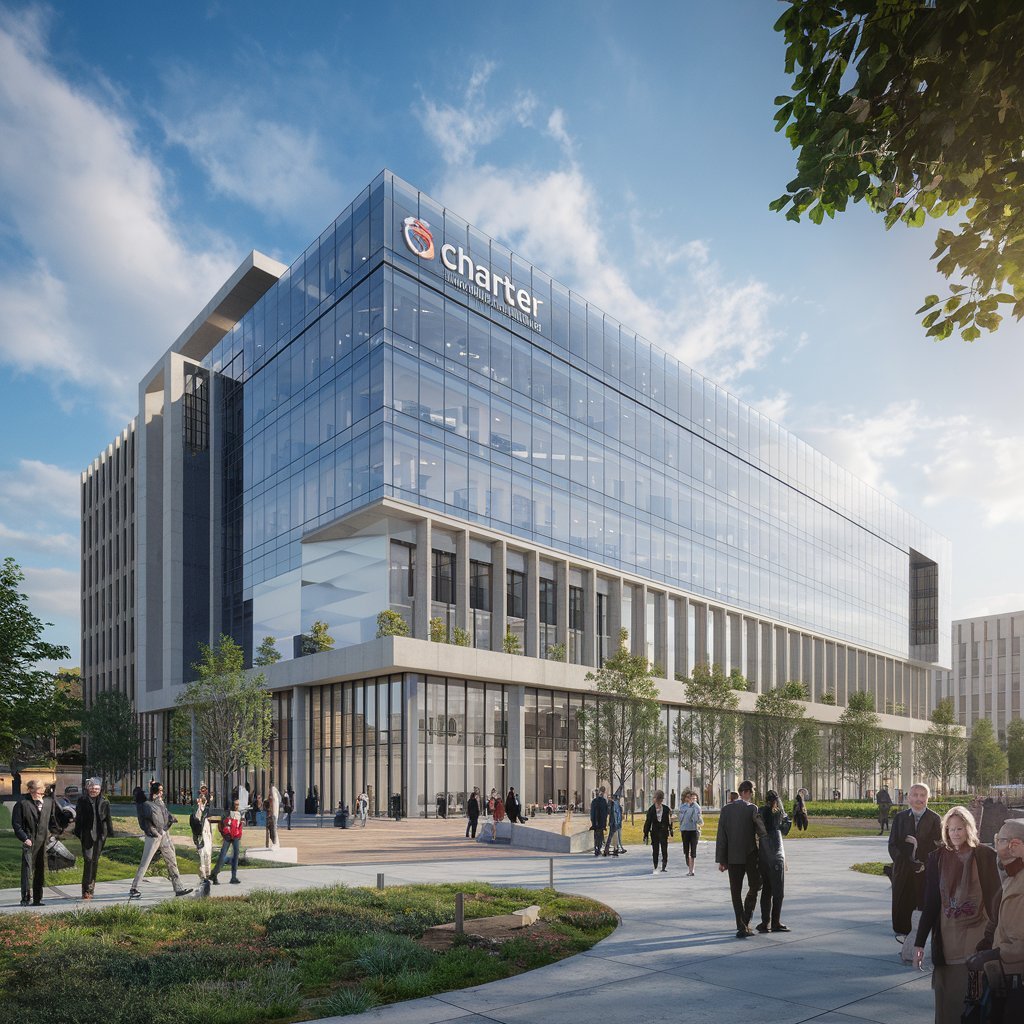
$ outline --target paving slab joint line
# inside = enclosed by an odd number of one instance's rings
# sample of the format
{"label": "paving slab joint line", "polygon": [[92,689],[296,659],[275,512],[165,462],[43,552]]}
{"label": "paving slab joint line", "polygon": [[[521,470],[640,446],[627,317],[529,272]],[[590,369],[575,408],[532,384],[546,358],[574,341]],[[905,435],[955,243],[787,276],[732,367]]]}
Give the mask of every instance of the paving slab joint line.
{"label": "paving slab joint line", "polygon": [[[900,981],[896,984],[888,986],[884,988],[880,988],[872,995],[879,996],[893,991],[896,989],[912,983],[926,977],[930,977],[932,972],[928,971],[915,971],[914,977],[908,978]],[[842,1013],[845,1007],[853,1006],[860,1002],[863,1002],[871,996],[863,996],[858,999],[852,1000],[845,1004],[833,1008],[827,1012]]]}

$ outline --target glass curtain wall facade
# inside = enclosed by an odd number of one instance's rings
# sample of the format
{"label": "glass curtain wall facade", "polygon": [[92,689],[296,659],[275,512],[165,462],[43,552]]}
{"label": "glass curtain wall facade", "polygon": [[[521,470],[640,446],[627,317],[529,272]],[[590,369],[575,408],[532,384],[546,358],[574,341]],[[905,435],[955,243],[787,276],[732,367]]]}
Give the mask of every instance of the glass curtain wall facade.
{"label": "glass curtain wall facade", "polygon": [[[386,171],[358,198],[203,360],[210,369],[242,384],[242,442],[230,456],[241,461],[242,488],[224,512],[227,523],[240,522],[243,541],[227,590],[228,605],[243,606],[254,585],[300,565],[300,536],[382,496],[398,497],[800,626],[907,658],[911,631],[911,549],[946,553],[949,545],[921,522],[711,381],[697,374]],[[514,318],[489,294],[464,280],[472,267],[535,301],[536,317]],[[409,217],[430,225],[436,253],[429,261],[415,255],[403,239]],[[245,623],[244,609],[228,607],[226,621]],[[446,268],[441,250],[462,273]]]}
{"label": "glass curtain wall facade", "polygon": [[[262,637],[276,635],[285,660],[301,656],[302,633],[315,618],[345,620],[344,643],[365,643],[373,637],[372,614],[390,606],[423,638],[428,615],[481,651],[516,644],[530,655],[594,666],[610,654],[624,625],[637,653],[679,649],[676,672],[713,657],[777,684],[799,665],[812,694],[845,696],[846,679],[868,682],[893,710],[927,664],[948,663],[949,542],[785,430],[385,170],[285,272],[280,271],[219,341],[189,338],[165,357],[167,375],[183,363],[187,379],[180,456],[209,478],[209,494],[193,488],[179,518],[210,544],[210,562],[186,562],[181,593],[213,596],[180,638],[158,632],[181,628],[171,613],[138,633],[147,653],[178,640],[186,675],[195,637],[230,633],[250,658]],[[509,680],[416,677],[397,663],[359,668],[357,681],[321,675],[275,697],[275,762],[266,779],[287,780],[289,764],[328,811],[366,790],[373,813],[387,814],[397,792],[404,813],[460,813],[471,788],[519,786],[529,803],[585,804],[593,781],[578,763],[576,716],[586,692],[507,685]],[[424,524],[353,537],[348,524],[371,518],[385,509],[458,521],[461,531]],[[149,708],[162,715],[179,667],[154,660],[144,671]],[[168,407],[139,419],[147,447],[162,453]],[[522,778],[509,779],[509,723],[522,714]],[[108,675],[103,623],[88,613],[90,636]],[[636,780],[634,794],[649,793],[653,780]],[[83,609],[106,598],[88,590]]]}

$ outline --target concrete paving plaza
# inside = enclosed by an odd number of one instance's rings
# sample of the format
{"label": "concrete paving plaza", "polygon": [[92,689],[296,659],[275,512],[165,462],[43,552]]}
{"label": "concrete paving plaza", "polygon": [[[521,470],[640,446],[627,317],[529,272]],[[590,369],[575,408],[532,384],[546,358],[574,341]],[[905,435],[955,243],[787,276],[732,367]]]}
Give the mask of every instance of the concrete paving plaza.
{"label": "concrete paving plaza", "polygon": [[[519,977],[370,1011],[358,1018],[328,1018],[333,1023],[356,1020],[384,1024],[421,1024],[497,1022],[504,1024],[574,1024],[586,1020],[725,1024],[743,1020],[790,1024],[812,1020],[821,1024],[930,1024],[934,1016],[929,974],[901,965],[889,925],[889,882],[848,870],[853,862],[886,859],[885,837],[794,841],[786,846],[790,862],[783,918],[792,933],[735,939],[727,879],[712,862],[713,844],[701,843],[696,877],[685,877],[679,843],[671,846],[669,873],[652,876],[649,849],[637,846],[618,860],[579,855],[554,858],[555,887],[601,900],[621,914],[621,927],[587,953]],[[317,847],[335,843],[342,864],[240,872],[242,886],[217,886],[214,896],[234,896],[262,887],[289,890],[334,883],[374,884],[379,869],[389,884],[467,879],[531,886],[547,885],[549,859],[510,853],[508,847],[484,850],[460,837],[465,824],[454,821],[409,823],[404,829],[374,822],[364,836],[307,837]],[[98,884],[94,908],[124,901],[129,882]],[[157,878],[145,883],[142,907],[170,897],[169,882]],[[54,899],[48,891],[45,914],[82,907],[77,900]],[[19,912],[17,890],[0,891],[0,912]],[[359,849],[391,840],[387,857],[359,857]]]}

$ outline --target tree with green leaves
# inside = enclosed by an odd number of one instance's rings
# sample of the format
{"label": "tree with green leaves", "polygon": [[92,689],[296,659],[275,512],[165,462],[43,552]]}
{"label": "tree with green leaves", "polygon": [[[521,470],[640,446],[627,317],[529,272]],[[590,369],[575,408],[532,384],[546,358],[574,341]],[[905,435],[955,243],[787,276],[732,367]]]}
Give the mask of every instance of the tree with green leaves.
{"label": "tree with green leaves", "polygon": [[83,718],[82,729],[87,741],[87,764],[106,782],[120,779],[129,774],[133,765],[138,763],[140,753],[141,735],[137,719],[131,702],[127,695],[118,691],[104,691],[97,694]]}
{"label": "tree with green leaves", "polygon": [[797,175],[771,207],[795,221],[805,214],[817,225],[863,200],[887,225],[924,226],[927,217],[942,219],[933,256],[938,272],[951,282],[948,296],[929,295],[920,310],[927,336],[942,340],[957,330],[966,342],[998,328],[1003,303],[1019,321],[1024,312],[1024,91],[1020,71],[1024,56],[1024,6],[1016,0],[792,0],[775,25],[786,41],[786,73],[794,76],[791,94],[777,97],[776,125],[797,152]]}
{"label": "tree with green leaves", "polygon": [[731,675],[727,677],[719,665],[697,664],[689,677],[684,679],[684,699],[690,710],[679,720],[675,740],[677,748],[684,744],[690,744],[692,760],[703,785],[710,784],[717,788],[720,774],[736,762],[739,724],[737,691],[747,689],[746,680],[741,676]]}
{"label": "tree with green leaves", "polygon": [[271,695],[263,688],[265,680],[262,674],[253,675],[245,671],[242,648],[229,636],[223,634],[215,646],[199,644],[201,659],[193,665],[198,677],[187,686],[178,699],[178,707],[195,716],[196,731],[205,762],[218,783],[222,784],[221,799],[226,800],[229,788],[228,779],[236,771],[268,768],[273,719]]}
{"label": "tree with green leaves", "polygon": [[1006,726],[1006,751],[1008,766],[1008,781],[1012,784],[1019,784],[1024,783],[1024,720],[1015,717]]}
{"label": "tree with green leaves", "polygon": [[392,609],[385,609],[378,613],[376,638],[391,636],[408,637],[410,633],[409,625],[403,616],[398,612]]}
{"label": "tree with green leaves", "polygon": [[802,703],[807,699],[806,689],[801,682],[792,682],[757,695],[755,703],[755,714],[744,716],[743,731],[743,757],[745,774],[754,781],[757,791],[762,793],[773,787],[781,792],[794,767],[794,737],[806,713]]}
{"label": "tree with green leaves", "polygon": [[43,622],[31,612],[27,596],[21,591],[25,575],[13,557],[6,557],[0,565],[0,761],[8,764],[15,771],[35,757],[51,735],[55,721],[67,716],[66,692],[62,692],[58,676],[43,663],[66,660],[70,652],[66,646],[52,644],[43,639],[45,628],[53,624]]}
{"label": "tree with green leaves", "polygon": [[966,764],[967,742],[957,721],[952,698],[945,698],[938,703],[929,717],[931,723],[927,732],[915,738],[915,767],[921,773],[938,781],[939,792],[946,793],[949,789],[949,780],[963,773]]}
{"label": "tree with green leaves", "polygon": [[802,785],[813,790],[814,782],[822,766],[823,754],[823,734],[826,730],[819,723],[804,719],[796,728],[793,738],[793,757],[794,769],[800,773]]}
{"label": "tree with green leaves", "polygon": [[302,636],[302,655],[310,655],[333,650],[335,642],[329,631],[327,624],[321,620],[317,620],[312,623],[310,632]]}
{"label": "tree with green leaves", "polygon": [[164,765],[168,770],[181,771],[191,770],[192,764],[192,717],[191,712],[179,706],[170,712],[169,726],[168,730],[169,738],[164,750]]}
{"label": "tree with green leaves", "polygon": [[837,765],[844,777],[856,785],[859,797],[863,797],[865,788],[878,767],[883,738],[879,715],[875,712],[873,696],[864,690],[849,695],[848,704],[842,713],[837,727],[838,741],[836,753]]}
{"label": "tree with green leaves", "polygon": [[1008,768],[1007,757],[1001,748],[995,735],[992,722],[982,717],[973,724],[968,742],[966,770],[968,784],[982,791],[1005,781]]}
{"label": "tree with green leaves", "polygon": [[882,730],[879,739],[877,765],[877,769],[881,777],[886,780],[899,778],[902,765],[902,739],[900,734],[889,730]]}
{"label": "tree with green leaves", "polygon": [[628,631],[621,629],[618,650],[595,672],[588,672],[585,678],[595,684],[596,700],[587,702],[578,714],[582,742],[581,755],[588,766],[594,769],[599,779],[608,779],[612,793],[625,790],[628,780],[647,774],[656,776],[663,772],[667,763],[667,740],[663,726],[657,680],[659,670],[648,662],[646,656],[631,654],[628,648]]}
{"label": "tree with green leaves", "polygon": [[264,667],[272,665],[281,660],[282,655],[277,646],[276,638],[268,635],[264,637],[257,649],[253,662],[256,667]]}

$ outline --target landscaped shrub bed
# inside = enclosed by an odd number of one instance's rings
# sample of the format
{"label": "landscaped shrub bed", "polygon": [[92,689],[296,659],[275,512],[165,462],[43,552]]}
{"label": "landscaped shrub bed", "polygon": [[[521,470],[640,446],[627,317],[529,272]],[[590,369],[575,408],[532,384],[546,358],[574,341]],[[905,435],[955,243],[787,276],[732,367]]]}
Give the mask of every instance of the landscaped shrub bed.
{"label": "landscaped shrub bed", "polygon": [[[878,805],[874,800],[868,801],[840,800],[838,801],[813,801],[806,804],[809,817],[862,818],[878,819]],[[931,800],[928,806],[941,816],[951,807],[961,804],[965,806],[970,803],[971,797],[965,796],[960,798]],[[893,806],[890,812],[890,817],[899,810],[904,809],[909,805],[905,803],[901,807]],[[787,801],[787,810],[791,811],[792,803]]]}
{"label": "landscaped shrub bed", "polygon": [[[0,1004],[18,1024],[94,1024],[98,1019],[110,1024],[231,1024],[293,1021],[361,1011],[373,1006],[488,982],[550,963],[588,948],[615,928],[617,916],[597,902],[544,890],[502,889],[477,883],[396,887],[380,891],[339,886],[287,894],[258,890],[244,897],[169,901],[147,911],[128,905],[49,916],[14,914],[0,916]],[[463,938],[446,951],[434,951],[418,941],[429,926],[453,920],[455,893],[464,892],[466,919],[504,914],[534,903],[541,906],[541,925],[507,940]]]}

